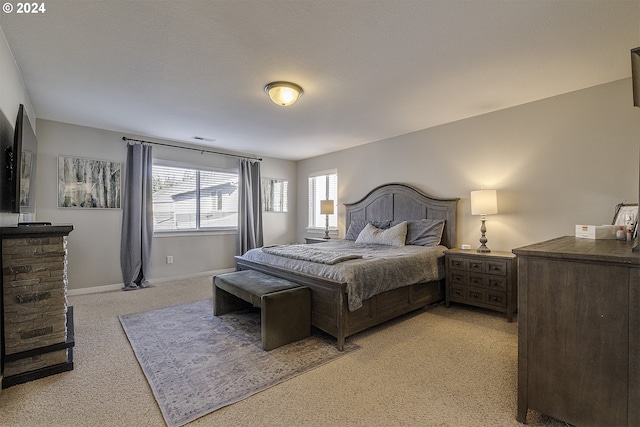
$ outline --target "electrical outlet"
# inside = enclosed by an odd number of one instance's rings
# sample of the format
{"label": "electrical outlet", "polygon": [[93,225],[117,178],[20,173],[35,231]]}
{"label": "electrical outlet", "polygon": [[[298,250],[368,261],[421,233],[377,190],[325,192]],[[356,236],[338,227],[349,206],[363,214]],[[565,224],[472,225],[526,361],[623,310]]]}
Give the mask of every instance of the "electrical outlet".
{"label": "electrical outlet", "polygon": [[173,256],[166,256],[166,263],[169,264],[173,264]]}

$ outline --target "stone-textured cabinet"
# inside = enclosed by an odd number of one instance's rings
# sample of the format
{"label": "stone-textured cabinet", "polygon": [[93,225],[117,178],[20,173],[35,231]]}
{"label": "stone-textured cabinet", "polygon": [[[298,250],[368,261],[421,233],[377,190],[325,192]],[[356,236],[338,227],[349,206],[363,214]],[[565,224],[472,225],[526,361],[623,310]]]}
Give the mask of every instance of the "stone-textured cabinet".
{"label": "stone-textured cabinet", "polygon": [[533,409],[574,425],[587,426],[640,426],[640,253],[632,252],[632,242],[609,240],[594,240],[571,237],[563,237],[519,248],[513,250],[518,260],[518,405],[517,420],[525,423],[528,409]]}
{"label": "stone-textured cabinet", "polygon": [[1,234],[3,307],[4,369],[3,388],[53,374],[73,369],[72,348],[74,344],[72,310],[67,304],[67,260],[66,237],[74,227],[70,226],[31,226],[0,227]]}

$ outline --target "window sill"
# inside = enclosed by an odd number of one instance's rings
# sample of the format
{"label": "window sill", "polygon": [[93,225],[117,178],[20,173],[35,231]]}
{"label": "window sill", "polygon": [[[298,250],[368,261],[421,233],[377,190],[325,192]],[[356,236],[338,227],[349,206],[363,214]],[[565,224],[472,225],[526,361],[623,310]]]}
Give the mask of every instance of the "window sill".
{"label": "window sill", "polygon": [[[325,229],[323,228],[306,228],[306,232],[310,234],[319,235],[324,235],[325,233]],[[332,236],[338,236],[338,229],[333,229],[329,228],[329,235]]]}
{"label": "window sill", "polygon": [[167,231],[155,231],[153,238],[162,238],[185,237],[194,237],[220,235],[226,235],[237,234],[237,229],[233,228],[228,229],[206,230],[189,230]]}

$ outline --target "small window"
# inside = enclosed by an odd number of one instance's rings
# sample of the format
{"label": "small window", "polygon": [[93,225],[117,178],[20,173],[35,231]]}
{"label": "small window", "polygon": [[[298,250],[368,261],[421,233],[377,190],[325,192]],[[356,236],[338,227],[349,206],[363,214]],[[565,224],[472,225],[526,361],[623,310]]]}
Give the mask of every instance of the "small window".
{"label": "small window", "polygon": [[321,213],[321,200],[334,200],[334,215],[328,215],[330,229],[337,229],[337,208],[338,204],[337,195],[337,171],[327,171],[309,176],[309,215],[308,224],[309,228],[316,228],[323,229],[325,228],[327,216]]}
{"label": "small window", "polygon": [[288,212],[288,181],[286,180],[270,178],[262,178],[261,182],[262,188],[262,196],[263,210],[266,212]]}
{"label": "small window", "polygon": [[238,176],[237,172],[217,170],[203,170],[194,168],[153,165],[153,199],[154,231],[172,231],[224,229],[237,228],[238,192]]}

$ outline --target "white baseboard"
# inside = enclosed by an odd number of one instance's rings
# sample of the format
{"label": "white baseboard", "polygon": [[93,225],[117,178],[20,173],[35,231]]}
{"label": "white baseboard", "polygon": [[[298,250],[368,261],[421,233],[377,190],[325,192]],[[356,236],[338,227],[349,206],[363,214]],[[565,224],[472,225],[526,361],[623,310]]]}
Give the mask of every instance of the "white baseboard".
{"label": "white baseboard", "polygon": [[[211,277],[215,275],[235,271],[235,268],[227,268],[229,269],[224,269],[201,272],[177,276],[156,278],[149,279],[149,283],[153,285],[159,285],[172,282],[203,277]],[[66,295],[71,296],[107,292],[117,290],[121,290],[124,285],[123,283],[108,285],[68,290]]]}

